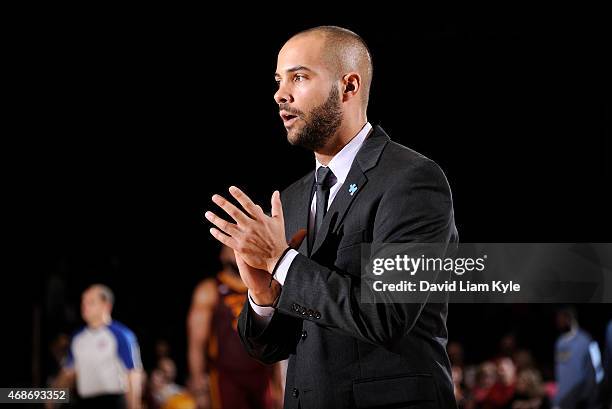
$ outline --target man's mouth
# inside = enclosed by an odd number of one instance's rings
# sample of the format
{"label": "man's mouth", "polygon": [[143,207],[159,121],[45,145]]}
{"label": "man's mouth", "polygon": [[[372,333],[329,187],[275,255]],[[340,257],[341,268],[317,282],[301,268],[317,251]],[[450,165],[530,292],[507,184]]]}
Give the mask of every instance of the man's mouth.
{"label": "man's mouth", "polygon": [[296,115],[285,112],[281,112],[280,115],[283,121],[285,127],[291,126],[298,118],[298,116]]}

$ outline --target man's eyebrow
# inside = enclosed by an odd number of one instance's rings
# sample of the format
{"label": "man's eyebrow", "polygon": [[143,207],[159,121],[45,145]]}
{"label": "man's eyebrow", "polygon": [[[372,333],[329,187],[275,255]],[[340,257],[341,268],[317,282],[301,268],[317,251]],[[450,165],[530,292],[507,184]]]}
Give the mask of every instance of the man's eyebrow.
{"label": "man's eyebrow", "polygon": [[[286,70],[284,70],[288,73],[299,71],[312,71],[311,69],[305,66],[299,65],[290,68]],[[280,74],[276,73],[273,75],[276,77],[280,77]]]}

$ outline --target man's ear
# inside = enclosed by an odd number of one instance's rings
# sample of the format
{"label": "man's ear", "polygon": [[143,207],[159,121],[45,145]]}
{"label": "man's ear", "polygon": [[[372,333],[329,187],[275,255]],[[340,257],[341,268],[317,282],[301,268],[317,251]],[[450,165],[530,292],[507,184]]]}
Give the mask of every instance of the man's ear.
{"label": "man's ear", "polygon": [[346,101],[355,96],[359,92],[361,83],[361,76],[357,73],[353,72],[344,75],[343,80],[343,100]]}

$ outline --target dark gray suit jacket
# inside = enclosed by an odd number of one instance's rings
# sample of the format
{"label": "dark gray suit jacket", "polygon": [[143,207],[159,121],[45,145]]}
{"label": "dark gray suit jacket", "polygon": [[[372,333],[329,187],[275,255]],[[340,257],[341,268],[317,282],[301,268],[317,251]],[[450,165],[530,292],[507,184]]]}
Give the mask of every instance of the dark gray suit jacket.
{"label": "dark gray suit jacket", "polygon": [[[366,304],[360,302],[360,243],[457,243],[458,237],[454,222],[451,192],[443,172],[433,161],[391,140],[381,127],[376,126],[360,148],[344,183],[328,210],[309,257],[305,239],[290,267],[273,317],[264,330],[254,325],[253,312],[247,300],[239,317],[238,328],[243,343],[250,355],[267,364],[289,358],[284,408],[456,408],[448,358],[446,353],[447,331],[446,327],[447,303]],[[288,241],[298,229],[307,227],[315,172],[311,172],[281,193]],[[353,183],[358,188],[351,196],[349,188]]]}

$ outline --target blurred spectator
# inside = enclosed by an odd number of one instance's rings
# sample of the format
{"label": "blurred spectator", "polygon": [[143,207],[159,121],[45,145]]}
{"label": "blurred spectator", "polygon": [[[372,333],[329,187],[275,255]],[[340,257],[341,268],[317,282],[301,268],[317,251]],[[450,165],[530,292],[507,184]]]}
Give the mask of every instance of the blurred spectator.
{"label": "blurred spectator", "polygon": [[112,409],[119,408],[141,409],[141,368],[140,353],[136,338],[129,329],[111,318],[114,296],[109,288],[100,284],[89,286],[82,294],[81,313],[86,325],[73,336],[67,359],[53,387],[70,387],[76,378],[77,393],[81,398],[79,407]]}
{"label": "blurred spectator", "polygon": [[468,365],[462,369],[462,378],[463,380],[462,384],[467,392],[468,392],[471,397],[472,391],[476,388],[479,369],[479,365]]}
{"label": "blurred spectator", "polygon": [[168,357],[162,357],[158,362],[157,366],[151,373],[148,394],[148,409],[188,408],[191,409],[196,409],[196,403],[194,399],[182,389],[183,388],[175,383],[176,373],[176,367],[174,361]]}
{"label": "blurred spectator", "polygon": [[476,376],[476,384],[473,389],[472,393],[473,397],[473,403],[476,408],[482,408],[484,402],[493,386],[497,381],[497,369],[495,363],[490,361],[486,361],[479,366]]}
{"label": "blurred spectator", "polygon": [[510,358],[499,358],[496,363],[497,379],[482,402],[482,409],[500,409],[505,407],[510,401],[514,395],[516,383],[516,369],[513,362]]}
{"label": "blurred spectator", "polygon": [[513,361],[516,367],[517,373],[519,373],[525,370],[535,368],[535,365],[533,357],[530,351],[523,349],[521,349],[516,351],[513,355]]}
{"label": "blurred spectator", "polygon": [[163,374],[165,379],[168,384],[174,384],[176,376],[176,366],[174,362],[171,358],[167,357],[162,357],[164,358],[159,359],[157,367]]}
{"label": "blurred spectator", "polygon": [[515,392],[513,396],[504,409],[550,409],[550,402],[547,397],[540,373],[533,369],[523,369],[519,374],[517,378]]}
{"label": "blurred spectator", "polygon": [[168,398],[174,394],[174,390],[168,393],[166,381],[163,373],[160,369],[156,367],[151,372],[149,376],[149,381],[147,387],[147,409],[158,409],[165,403]]}
{"label": "blurred spectator", "polygon": [[591,336],[580,328],[575,310],[571,306],[558,310],[556,317],[556,324],[562,335],[558,338],[555,348],[555,354],[557,389],[557,393],[554,400],[555,406],[564,409],[572,409],[576,408],[587,409],[594,409],[601,408],[600,401],[600,387],[604,377],[600,351],[597,343],[592,340]]}
{"label": "blurred spectator", "polygon": [[451,368],[453,384],[454,391],[454,395],[457,402],[458,408],[464,408],[465,406],[466,397],[464,392],[463,383],[463,372],[461,367],[453,365]]}
{"label": "blurred spectator", "polygon": [[[459,408],[463,409],[469,406],[471,396],[470,394],[471,388],[466,387],[464,373],[464,353],[463,346],[458,342],[452,341],[447,344],[447,351],[451,364],[452,379],[453,379],[454,394]],[[474,371],[468,372],[473,379],[475,377]],[[474,381],[472,378],[472,383],[470,387],[474,385]]]}
{"label": "blurred spectator", "polygon": [[281,384],[279,365],[271,366],[263,365],[249,356],[241,342],[237,330],[237,319],[247,298],[247,288],[242,281],[235,260],[233,250],[225,246],[221,250],[220,258],[223,268],[215,277],[203,280],[194,291],[191,308],[187,320],[188,340],[189,389],[196,398],[199,408],[219,407],[238,408],[258,408],[281,407],[283,391]]}

